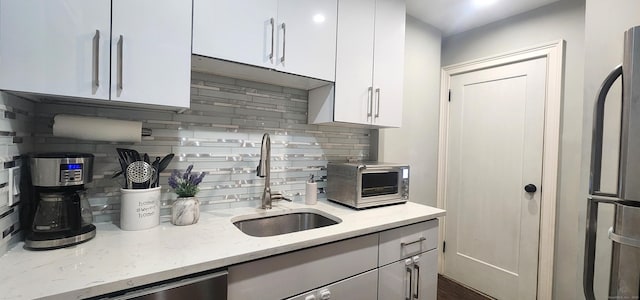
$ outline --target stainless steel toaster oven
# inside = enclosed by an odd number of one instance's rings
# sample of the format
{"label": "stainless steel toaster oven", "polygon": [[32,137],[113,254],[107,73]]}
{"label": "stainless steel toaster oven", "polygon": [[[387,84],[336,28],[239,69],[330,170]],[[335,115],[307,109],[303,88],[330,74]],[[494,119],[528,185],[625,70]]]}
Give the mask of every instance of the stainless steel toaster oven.
{"label": "stainless steel toaster oven", "polygon": [[327,184],[326,193],[329,200],[359,209],[376,206],[406,202],[409,197],[409,166],[404,164],[377,162],[335,163],[330,162],[327,166]]}

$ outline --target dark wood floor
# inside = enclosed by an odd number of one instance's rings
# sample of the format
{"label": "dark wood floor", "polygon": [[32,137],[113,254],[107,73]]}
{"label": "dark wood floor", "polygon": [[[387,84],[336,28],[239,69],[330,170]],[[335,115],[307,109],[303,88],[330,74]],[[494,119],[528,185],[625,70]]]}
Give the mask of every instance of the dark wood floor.
{"label": "dark wood floor", "polygon": [[495,299],[485,295],[468,288],[450,279],[439,274],[438,276],[437,299],[440,300],[490,300]]}

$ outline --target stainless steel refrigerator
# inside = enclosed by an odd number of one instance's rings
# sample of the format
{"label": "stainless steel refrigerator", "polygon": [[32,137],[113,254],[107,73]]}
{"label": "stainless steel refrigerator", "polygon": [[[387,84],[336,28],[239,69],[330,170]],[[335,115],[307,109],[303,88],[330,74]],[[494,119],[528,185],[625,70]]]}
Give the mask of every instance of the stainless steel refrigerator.
{"label": "stainless steel refrigerator", "polygon": [[[608,235],[612,243],[611,272],[609,286],[609,299],[640,299],[640,106],[640,25],[625,31],[623,64],[612,71],[603,82],[597,97],[594,113],[594,122],[591,161],[590,186],[587,211],[583,286],[586,299],[595,299],[593,289],[596,233],[599,202],[615,205],[614,225],[609,229]],[[605,193],[600,190],[603,139],[604,111],[606,95],[616,79],[622,75],[622,113],[617,191],[613,193]]]}

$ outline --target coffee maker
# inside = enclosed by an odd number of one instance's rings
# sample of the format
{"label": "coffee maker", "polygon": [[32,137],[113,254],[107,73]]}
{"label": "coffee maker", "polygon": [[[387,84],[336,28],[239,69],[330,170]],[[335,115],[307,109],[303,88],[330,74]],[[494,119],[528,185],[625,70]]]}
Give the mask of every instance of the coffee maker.
{"label": "coffee maker", "polygon": [[92,223],[93,219],[84,184],[92,182],[94,154],[80,153],[42,153],[29,155],[33,203],[28,222],[30,226],[25,238],[25,247],[34,250],[43,250],[60,248],[78,244],[89,240],[95,236],[96,228]]}

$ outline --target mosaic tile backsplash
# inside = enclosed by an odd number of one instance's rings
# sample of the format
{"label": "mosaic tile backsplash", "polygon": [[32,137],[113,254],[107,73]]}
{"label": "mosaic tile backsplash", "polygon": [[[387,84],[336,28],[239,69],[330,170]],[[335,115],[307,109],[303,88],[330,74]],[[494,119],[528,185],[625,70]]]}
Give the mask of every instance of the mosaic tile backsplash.
{"label": "mosaic tile backsplash", "polygon": [[33,150],[33,138],[32,138],[34,115],[34,103],[11,95],[0,91],[0,255],[6,252],[10,247],[18,242],[22,239],[19,220],[19,208],[17,204],[9,205],[8,192],[8,170],[13,167],[21,165],[20,155],[28,153]]}
{"label": "mosaic tile backsplash", "polygon": [[[173,153],[177,156],[159,178],[162,189],[162,215],[167,215],[172,201],[176,196],[168,188],[167,179],[173,169],[186,169],[188,165],[194,164],[194,171],[208,171],[198,195],[202,211],[239,206],[258,206],[265,179],[255,176],[260,153],[260,145],[263,133],[270,133],[272,142],[271,183],[272,191],[279,192],[296,201],[304,201],[305,183],[310,174],[321,180],[318,184],[320,193],[325,186],[326,172],[325,168],[328,161],[365,160],[369,157],[370,143],[370,129],[307,124],[307,91],[241,80],[201,73],[192,73],[191,98],[191,109],[182,113],[136,108],[122,108],[73,104],[50,101],[35,105],[35,118],[34,145],[38,151],[69,151],[93,153],[96,157],[93,182],[87,186],[95,222],[117,221],[119,217],[121,177],[112,180],[112,175],[120,168],[115,148],[130,148],[149,155],[152,159]],[[144,137],[141,143],[115,143],[74,140],[52,136],[53,116],[59,113],[142,121],[143,127],[153,129],[152,137]]]}

